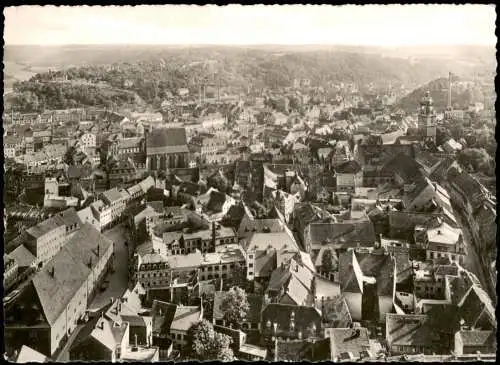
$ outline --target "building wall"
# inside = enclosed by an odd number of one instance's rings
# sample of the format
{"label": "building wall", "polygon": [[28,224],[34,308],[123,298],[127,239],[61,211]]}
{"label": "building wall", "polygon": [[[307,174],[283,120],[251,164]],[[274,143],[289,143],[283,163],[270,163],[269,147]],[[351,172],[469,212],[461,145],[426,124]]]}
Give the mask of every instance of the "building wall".
{"label": "building wall", "polygon": [[353,321],[360,321],[362,318],[362,294],[358,293],[342,292],[342,294],[345,298]]}
{"label": "building wall", "polygon": [[187,332],[185,331],[171,329],[170,332],[171,339],[173,343],[174,347],[181,348],[187,345]]}
{"label": "building wall", "polygon": [[379,302],[379,313],[380,315],[379,320],[384,323],[385,323],[385,318],[387,313],[391,313],[392,312],[393,304],[393,298],[388,296],[379,296],[378,300]]}

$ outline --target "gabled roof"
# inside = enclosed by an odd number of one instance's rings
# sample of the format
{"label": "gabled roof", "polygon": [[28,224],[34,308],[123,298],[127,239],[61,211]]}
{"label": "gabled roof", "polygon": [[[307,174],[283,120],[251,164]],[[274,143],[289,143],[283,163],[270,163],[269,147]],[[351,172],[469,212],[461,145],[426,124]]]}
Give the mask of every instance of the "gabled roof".
{"label": "gabled roof", "polygon": [[489,330],[490,329],[496,328],[495,310],[490,298],[486,292],[475,284],[474,283],[459,304],[459,312],[461,316],[465,321],[466,324],[472,327],[480,328]]}

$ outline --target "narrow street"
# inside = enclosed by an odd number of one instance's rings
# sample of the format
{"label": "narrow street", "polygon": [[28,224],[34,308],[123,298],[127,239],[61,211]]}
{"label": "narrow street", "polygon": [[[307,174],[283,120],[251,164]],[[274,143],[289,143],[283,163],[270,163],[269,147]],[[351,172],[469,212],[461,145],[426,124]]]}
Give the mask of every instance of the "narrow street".
{"label": "narrow street", "polygon": [[483,268],[481,262],[473,245],[472,235],[469,230],[469,226],[459,212],[455,211],[455,217],[457,221],[462,229],[464,242],[466,253],[463,266],[470,271],[475,274],[481,283],[483,287],[488,293],[490,296],[495,292],[491,290],[491,284],[489,278],[485,277]]}
{"label": "narrow street", "polygon": [[129,241],[127,237],[127,230],[122,223],[105,232],[104,235],[115,243],[114,273],[110,272],[107,277],[109,284],[107,289],[103,292],[99,291],[89,307],[90,310],[95,310],[100,308],[109,303],[110,298],[114,298],[121,297],[124,293],[128,286],[128,261],[129,256],[128,247],[124,245],[125,241]]}

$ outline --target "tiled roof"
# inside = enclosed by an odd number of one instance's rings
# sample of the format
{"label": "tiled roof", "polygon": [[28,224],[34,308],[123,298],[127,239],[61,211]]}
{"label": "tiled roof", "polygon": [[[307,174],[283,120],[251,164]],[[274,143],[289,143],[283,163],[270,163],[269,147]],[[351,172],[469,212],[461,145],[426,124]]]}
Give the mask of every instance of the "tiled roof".
{"label": "tiled roof", "polygon": [[290,327],[290,318],[293,311],[295,318],[295,329],[298,331],[302,331],[304,336],[306,336],[307,329],[309,329],[313,323],[316,327],[316,329],[320,329],[321,321],[321,313],[315,308],[307,306],[299,306],[283,304],[271,303],[264,308],[262,315],[262,324],[263,328],[267,328],[267,322],[277,323],[278,327],[278,331],[289,331]]}
{"label": "tiled roof", "polygon": [[266,251],[256,251],[255,256],[255,264],[254,268],[255,272],[255,277],[267,277],[271,276],[272,271],[276,268],[276,251],[272,251],[269,255]]}
{"label": "tiled roof", "polygon": [[[314,343],[310,341],[300,339],[302,340],[294,340],[286,341],[278,340],[276,346],[277,352],[275,355],[276,361],[291,362],[300,362],[305,360],[312,361],[330,361],[330,345],[328,340],[321,340]],[[311,350],[314,345],[314,351]],[[314,352],[314,357],[312,356]]]}
{"label": "tiled roof", "polygon": [[406,315],[392,314],[388,313],[386,316],[386,340],[390,346],[416,346],[431,347],[434,343],[440,339],[439,335],[429,323],[429,317],[426,315]]}
{"label": "tiled roof", "polygon": [[404,181],[410,183],[419,179],[422,177],[422,173],[420,171],[419,166],[415,160],[411,157],[404,154],[398,154],[383,166],[380,173],[383,175],[396,173],[403,178]]}
{"label": "tiled roof", "polygon": [[226,195],[223,193],[216,191],[212,191],[210,195],[210,199],[207,205],[206,206],[207,209],[213,212],[221,212],[224,204],[226,201]]}
{"label": "tiled roof", "polygon": [[176,310],[175,315],[170,328],[174,330],[181,331],[188,331],[191,326],[196,323],[199,322],[201,314],[200,308],[196,306],[177,306]]}
{"label": "tiled roof", "polygon": [[496,327],[495,309],[487,293],[481,288],[474,284],[472,285],[459,305],[459,311],[461,316],[465,321],[466,324],[470,326],[475,326],[476,328],[491,329]]}
{"label": "tiled roof", "polygon": [[351,326],[352,322],[352,318],[348,307],[344,297],[340,296],[333,297],[335,298],[321,300],[322,313],[325,320],[328,326],[334,328],[347,328]]}
{"label": "tiled roof", "polygon": [[153,332],[166,334],[170,332],[171,325],[174,319],[177,305],[175,304],[160,301],[155,299],[153,302],[152,307],[151,314],[153,318]]}
{"label": "tiled roof", "polygon": [[324,244],[339,245],[343,247],[356,247],[358,242],[362,246],[371,246],[375,241],[375,233],[373,225],[368,219],[364,221],[358,221],[334,223],[311,223],[309,227],[309,239],[313,248],[319,248]]}
{"label": "tiled roof", "polygon": [[153,130],[146,138],[146,146],[148,154],[153,153],[161,153],[161,151],[174,153],[177,152],[188,152],[186,132],[185,128],[164,128]]}
{"label": "tiled roof", "polygon": [[106,200],[107,202],[112,203],[116,201],[118,201],[122,199],[122,195],[120,193],[117,189],[118,188],[113,188],[111,189],[106,191],[102,193],[102,195]]}
{"label": "tiled roof", "polygon": [[[356,253],[353,251],[349,251],[340,255],[339,260],[339,272],[342,291],[360,293],[363,289],[362,285],[364,277],[370,277],[375,278],[377,289],[377,295],[389,296],[393,296],[394,271],[395,261],[390,255],[380,254],[368,254]],[[358,271],[358,266],[360,270]]]}
{"label": "tiled roof", "polygon": [[299,251],[297,244],[293,238],[286,232],[276,232],[274,233],[254,233],[246,239],[246,243],[247,251],[252,250],[265,250],[270,249],[277,250],[281,250],[285,248],[289,250],[294,250]]}
{"label": "tiled roof", "polygon": [[331,344],[331,357],[332,361],[336,361],[340,355],[347,353],[351,353],[356,358],[361,357],[360,353],[364,351],[368,351],[370,347],[368,332],[367,328],[331,328],[325,331],[325,336],[330,338]]}
{"label": "tiled roof", "polygon": [[302,283],[299,280],[296,276],[292,275],[288,283],[285,288],[286,292],[285,292],[284,296],[288,296],[298,305],[308,305],[309,301],[309,296],[310,292],[308,288]]}
{"label": "tiled roof", "polygon": [[474,346],[496,348],[496,335],[495,331],[470,330],[462,330],[458,332],[458,334],[462,341],[464,347],[470,347]]}
{"label": "tiled roof", "polygon": [[[92,259],[92,269],[95,267],[98,260],[96,249],[99,244],[100,254],[104,253],[113,243],[90,225],[86,223],[77,231],[73,235],[53,259],[48,262],[42,270],[38,272],[32,280],[32,283],[40,300],[41,305],[49,324],[53,324],[75,294],[87,280],[90,270],[87,265]],[[54,278],[48,271],[54,269]]]}
{"label": "tiled roof", "polygon": [[8,254],[9,257],[15,261],[19,268],[20,267],[27,267],[31,265],[36,261],[36,257],[32,255],[32,253],[23,245],[18,246],[18,247]]}

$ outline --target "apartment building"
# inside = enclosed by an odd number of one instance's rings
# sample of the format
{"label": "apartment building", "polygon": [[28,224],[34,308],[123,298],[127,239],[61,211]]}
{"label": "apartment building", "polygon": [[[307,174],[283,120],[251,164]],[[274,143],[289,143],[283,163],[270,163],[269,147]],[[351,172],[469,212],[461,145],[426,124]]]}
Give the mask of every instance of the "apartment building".
{"label": "apartment building", "polygon": [[44,269],[40,270],[23,290],[16,299],[5,311],[5,345],[8,353],[18,349],[23,345],[29,346],[47,356],[52,356],[77,327],[78,320],[84,316],[87,306],[91,301],[104,274],[109,268],[112,259],[114,244],[90,225],[86,223],[52,259],[48,261]]}
{"label": "apartment building", "polygon": [[57,254],[66,241],[68,235],[78,230],[81,226],[81,222],[74,208],[70,208],[64,211],[63,211],[27,230],[27,237],[25,245],[28,249],[36,258],[38,263],[45,263]]}

